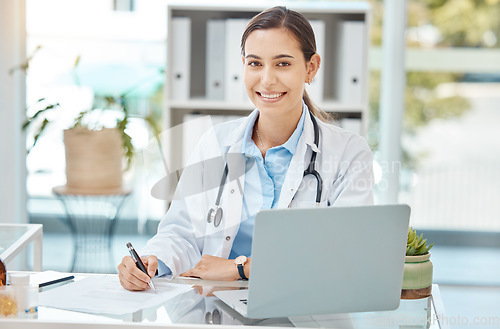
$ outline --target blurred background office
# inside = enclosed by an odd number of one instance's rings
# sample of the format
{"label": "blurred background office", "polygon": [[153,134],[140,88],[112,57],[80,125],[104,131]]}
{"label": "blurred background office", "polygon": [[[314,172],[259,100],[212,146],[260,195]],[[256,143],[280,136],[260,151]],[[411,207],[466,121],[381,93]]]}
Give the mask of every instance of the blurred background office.
{"label": "blurred background office", "polygon": [[[398,172],[397,201],[409,204],[412,208],[411,225],[433,242],[434,282],[441,285],[445,304],[452,314],[500,317],[496,306],[500,301],[500,138],[500,0],[408,0],[406,6],[404,102],[401,123],[396,116],[394,124],[402,127],[400,141],[392,144],[401,148],[401,161],[388,164],[380,150],[385,126],[380,122],[384,55],[382,51],[387,0],[369,0],[372,7],[369,59],[369,113],[365,135],[375,155],[378,201],[384,200],[384,194],[391,186],[385,175],[391,172]],[[0,18],[2,22],[0,62],[2,74],[14,68],[7,83],[1,78],[0,138],[2,154],[0,162],[0,223],[42,223],[44,232],[43,268],[67,272],[71,266],[73,242],[69,227],[64,224],[65,208],[52,192],[52,187],[65,184],[64,149],[61,129],[53,129],[40,136],[36,147],[26,156],[25,152],[37,131],[21,131],[21,125],[26,115],[33,114],[41,97],[77,111],[93,103],[95,99],[126,94],[129,111],[138,117],[153,116],[159,122],[164,121],[167,42],[166,0],[8,0],[1,5]],[[143,120],[133,119],[128,129],[137,151],[132,167],[125,175],[125,182],[134,188],[120,210],[111,251],[116,265],[126,253],[125,242],[132,241],[138,250],[154,232],[168,204],[151,197],[151,181],[162,177],[154,171],[162,167],[161,158],[144,161],[143,150],[147,150],[153,137]],[[30,58],[28,69],[15,68],[23,57]],[[62,129],[70,119],[64,118],[58,123]],[[277,5],[281,1],[267,1],[266,6]]]}

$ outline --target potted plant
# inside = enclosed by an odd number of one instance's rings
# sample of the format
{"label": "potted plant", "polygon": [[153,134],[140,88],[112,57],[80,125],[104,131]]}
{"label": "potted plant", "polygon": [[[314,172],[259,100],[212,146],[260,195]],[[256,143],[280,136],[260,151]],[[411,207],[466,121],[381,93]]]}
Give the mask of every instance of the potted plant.
{"label": "potted plant", "polygon": [[[123,171],[129,169],[134,155],[134,148],[131,137],[125,130],[131,119],[126,102],[127,95],[140,87],[142,83],[116,97],[110,96],[104,96],[94,97],[94,102],[92,106],[76,114],[73,118],[73,122],[64,131],[64,136],[67,183],[64,187],[66,193],[87,194],[104,194],[122,191],[122,177]],[[51,129],[52,123],[61,119],[64,115],[69,113],[71,119],[71,111],[63,109],[59,103],[51,102],[41,97],[34,105],[35,113],[28,117],[22,127],[24,131],[30,128],[34,129],[32,146],[28,150],[28,154],[44,132]],[[143,118],[157,139],[160,132],[159,123],[150,115]],[[77,56],[72,67],[71,75],[77,87],[82,88],[76,69],[80,61],[80,56]],[[24,64],[11,70],[20,69],[26,71],[36,52],[40,50],[40,45]],[[110,117],[114,119],[114,124],[109,125]]]}
{"label": "potted plant", "polygon": [[[87,194],[112,193],[122,191],[122,171],[129,169],[134,155],[134,148],[131,138],[126,130],[130,117],[125,100],[125,94],[116,98],[110,97],[103,97],[101,106],[96,106],[78,113],[72,124],[64,132],[64,136],[67,184],[63,187],[67,193]],[[23,125],[23,129],[33,126],[35,130],[32,144],[28,152],[35,146],[39,138],[49,127],[52,121],[57,120],[58,116],[51,113],[62,109],[59,103],[49,103],[43,98],[35,103],[41,108],[32,115],[27,118]],[[98,119],[105,112],[113,112],[113,116],[117,118],[114,127],[105,127]],[[155,135],[159,135],[159,128],[154,119],[150,116],[144,118]],[[107,109],[102,111],[99,107]]]}
{"label": "potted plant", "polygon": [[417,235],[417,232],[410,226],[408,233],[404,272],[401,299],[418,299],[430,296],[432,291],[432,286],[433,266],[430,260],[430,250],[434,244],[427,245],[427,239],[423,239],[423,234]]}

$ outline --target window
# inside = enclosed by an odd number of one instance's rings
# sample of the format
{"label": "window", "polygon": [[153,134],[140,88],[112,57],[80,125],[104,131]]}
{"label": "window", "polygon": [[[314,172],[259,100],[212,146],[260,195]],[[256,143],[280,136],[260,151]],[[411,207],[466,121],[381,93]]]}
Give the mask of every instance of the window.
{"label": "window", "polygon": [[[65,183],[64,164],[64,146],[62,140],[62,130],[71,126],[76,114],[83,110],[91,108],[95,102],[106,97],[115,97],[126,94],[128,108],[132,115],[141,116],[152,113],[161,121],[162,103],[162,94],[164,79],[166,24],[165,1],[134,1],[133,11],[114,11],[112,1],[79,1],[47,0],[43,1],[27,0],[27,52],[32,58],[27,76],[27,94],[28,114],[32,114],[45,105],[59,103],[62,107],[47,116],[58,117],[41,137],[27,158],[28,175],[27,184],[29,199],[28,209],[31,215],[63,213],[61,205],[53,199],[51,188]],[[158,218],[164,213],[164,206],[148,207],[141,198],[143,167],[140,157],[136,157],[134,171],[126,174],[127,184],[135,186],[136,192],[122,212],[122,218],[137,218],[139,209],[153,218]],[[151,137],[144,122],[137,119],[127,126],[139,155]],[[28,130],[27,135],[28,146],[33,140],[36,130]],[[109,117],[110,125],[114,122],[115,117]],[[43,105],[36,101],[44,97]],[[153,209],[149,214],[145,209]]]}
{"label": "window", "polygon": [[[496,135],[500,127],[500,72],[500,60],[500,23],[498,19],[500,12],[498,1],[477,2],[473,1],[408,1],[408,20],[406,57],[407,75],[406,101],[402,141],[403,153],[399,201],[412,205],[412,225],[420,228],[436,230],[500,231],[500,205],[493,199],[500,194],[500,176],[497,169],[500,164],[500,140]],[[375,149],[378,138],[377,122],[380,72],[375,62],[371,80],[372,114],[373,120],[369,140]],[[372,59],[380,57],[382,1],[373,1],[374,15]],[[480,13],[482,20],[476,19]]]}

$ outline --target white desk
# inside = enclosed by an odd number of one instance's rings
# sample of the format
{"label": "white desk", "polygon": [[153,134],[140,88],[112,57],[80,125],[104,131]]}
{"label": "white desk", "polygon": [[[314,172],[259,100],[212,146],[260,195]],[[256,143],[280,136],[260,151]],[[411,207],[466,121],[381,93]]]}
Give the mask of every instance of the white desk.
{"label": "white desk", "polygon": [[33,263],[35,271],[42,271],[42,252],[43,226],[40,224],[0,224],[0,256],[7,265],[11,261],[22,251],[26,249],[29,244],[33,242]]}
{"label": "white desk", "polygon": [[[160,305],[123,316],[108,316],[91,314],[55,309],[48,307],[40,307],[38,320],[0,319],[0,327],[18,329],[32,328],[43,329],[68,329],[101,328],[105,329],[118,328],[156,328],[160,327],[208,329],[212,325],[217,325],[221,328],[228,329],[249,325],[269,328],[282,327],[293,327],[310,328],[319,327],[328,328],[369,329],[373,328],[438,329],[448,328],[438,320],[446,316],[437,285],[433,285],[433,296],[425,299],[409,301],[401,301],[401,307],[395,311],[379,312],[351,313],[332,316],[318,316],[311,320],[306,318],[298,319],[283,318],[256,320],[245,318],[214,297],[199,296],[196,289],[192,289]],[[174,279],[173,283],[181,283],[202,286],[205,291],[214,286],[237,287],[245,287],[248,282],[213,282],[197,280]],[[167,280],[159,278],[154,280]],[[82,276],[77,275],[77,280]],[[415,322],[415,319],[423,319]]]}

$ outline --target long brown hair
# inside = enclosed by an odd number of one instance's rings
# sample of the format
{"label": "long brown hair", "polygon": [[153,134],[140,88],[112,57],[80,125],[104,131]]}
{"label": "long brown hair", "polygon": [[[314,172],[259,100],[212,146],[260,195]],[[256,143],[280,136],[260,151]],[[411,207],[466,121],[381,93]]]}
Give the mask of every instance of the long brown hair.
{"label": "long brown hair", "polygon": [[[295,11],[288,9],[283,6],[276,6],[260,13],[253,17],[247,26],[242,36],[241,43],[241,52],[244,57],[245,53],[245,42],[252,31],[263,29],[284,28],[294,34],[296,39],[300,45],[306,62],[309,62],[311,58],[316,52],[316,43],[313,30],[308,20],[301,14]],[[303,100],[313,114],[321,120],[326,122],[331,120],[329,114],[318,108],[312,101],[304,88]]]}

